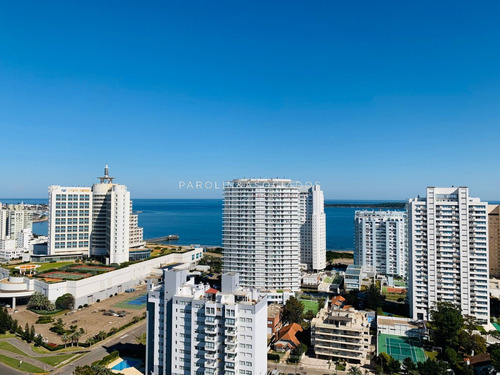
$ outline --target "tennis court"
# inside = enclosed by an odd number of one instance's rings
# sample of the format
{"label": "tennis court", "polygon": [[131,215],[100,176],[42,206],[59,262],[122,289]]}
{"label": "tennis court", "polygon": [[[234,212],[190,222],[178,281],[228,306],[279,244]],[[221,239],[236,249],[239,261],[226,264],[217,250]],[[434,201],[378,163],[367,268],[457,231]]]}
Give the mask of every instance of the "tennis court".
{"label": "tennis court", "polygon": [[91,274],[85,273],[68,272],[60,271],[54,271],[46,273],[40,274],[37,276],[40,278],[58,279],[63,280],[77,280],[92,276]]}
{"label": "tennis court", "polygon": [[113,305],[113,307],[119,308],[130,309],[140,309],[144,308],[147,302],[147,294],[142,294],[142,295],[130,298],[126,300]]}
{"label": "tennis court", "polygon": [[418,341],[414,339],[411,339],[405,336],[398,336],[386,334],[379,334],[378,341],[378,352],[384,352],[390,355],[397,360],[402,361],[406,358],[411,358],[415,362],[425,362],[425,354]]}
{"label": "tennis court", "polygon": [[111,267],[100,266],[86,265],[75,265],[77,266],[72,266],[71,269],[75,269],[85,271],[104,272],[115,270],[117,268]]}

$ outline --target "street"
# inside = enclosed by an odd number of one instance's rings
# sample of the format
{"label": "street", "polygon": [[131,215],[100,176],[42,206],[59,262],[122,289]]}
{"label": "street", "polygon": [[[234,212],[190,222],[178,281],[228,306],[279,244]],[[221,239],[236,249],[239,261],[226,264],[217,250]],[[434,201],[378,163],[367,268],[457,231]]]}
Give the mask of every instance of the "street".
{"label": "street", "polygon": [[[146,328],[146,321],[143,321],[137,325],[118,333],[118,334],[109,339],[99,343],[92,347],[88,353],[60,369],[55,370],[52,374],[71,375],[76,367],[80,366],[91,365],[92,363],[101,359],[108,354],[110,354],[106,348],[114,346],[118,344],[136,344],[136,337],[145,332]],[[6,373],[8,375],[20,374],[20,372],[14,371],[16,372]]]}

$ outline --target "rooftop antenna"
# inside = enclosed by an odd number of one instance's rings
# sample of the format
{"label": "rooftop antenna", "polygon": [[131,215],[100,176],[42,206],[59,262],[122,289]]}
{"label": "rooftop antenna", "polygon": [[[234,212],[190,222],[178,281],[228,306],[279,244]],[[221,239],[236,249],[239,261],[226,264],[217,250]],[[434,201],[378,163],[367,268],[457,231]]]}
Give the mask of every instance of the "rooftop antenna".
{"label": "rooftop antenna", "polygon": [[114,177],[110,177],[109,174],[109,169],[108,164],[106,164],[104,170],[104,176],[102,177],[98,177],[100,181],[100,183],[103,183],[112,184],[113,182]]}

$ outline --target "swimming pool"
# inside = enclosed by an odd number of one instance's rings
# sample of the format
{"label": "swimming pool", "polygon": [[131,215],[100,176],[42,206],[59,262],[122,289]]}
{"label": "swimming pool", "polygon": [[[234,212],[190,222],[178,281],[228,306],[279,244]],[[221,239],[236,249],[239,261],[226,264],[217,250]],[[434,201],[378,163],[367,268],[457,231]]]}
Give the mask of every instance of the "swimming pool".
{"label": "swimming pool", "polygon": [[140,360],[130,359],[123,359],[123,360],[111,368],[114,370],[123,370],[127,368],[133,367],[141,363],[141,361]]}

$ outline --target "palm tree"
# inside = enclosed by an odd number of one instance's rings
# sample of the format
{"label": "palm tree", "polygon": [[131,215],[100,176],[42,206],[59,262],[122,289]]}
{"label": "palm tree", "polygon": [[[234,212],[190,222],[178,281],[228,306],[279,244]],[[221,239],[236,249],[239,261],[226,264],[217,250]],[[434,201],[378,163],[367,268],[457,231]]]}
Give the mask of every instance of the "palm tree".
{"label": "palm tree", "polygon": [[72,347],[74,342],[77,346],[79,341],[79,340],[82,335],[83,334],[79,331],[75,331],[71,336],[72,342]]}
{"label": "palm tree", "polygon": [[65,334],[62,335],[62,340],[64,344],[64,345],[66,349],[66,343],[70,341],[70,337],[69,335],[65,333]]}

